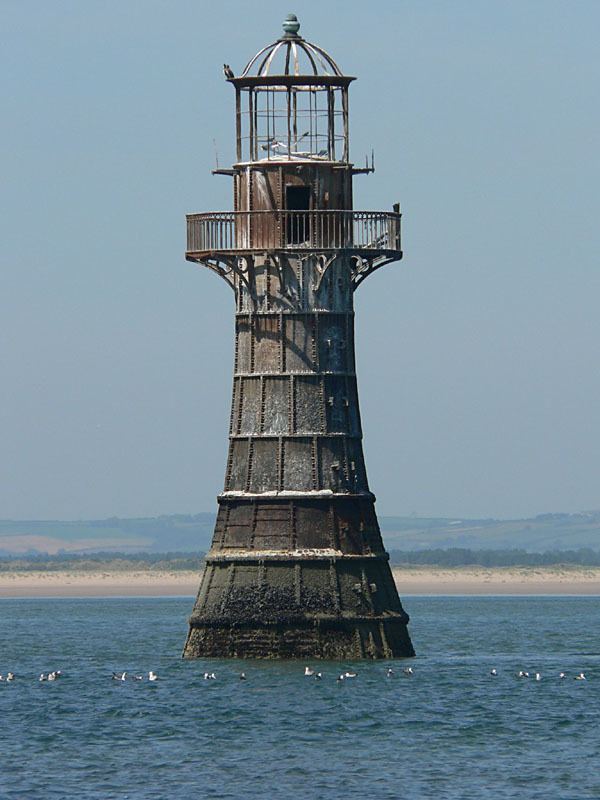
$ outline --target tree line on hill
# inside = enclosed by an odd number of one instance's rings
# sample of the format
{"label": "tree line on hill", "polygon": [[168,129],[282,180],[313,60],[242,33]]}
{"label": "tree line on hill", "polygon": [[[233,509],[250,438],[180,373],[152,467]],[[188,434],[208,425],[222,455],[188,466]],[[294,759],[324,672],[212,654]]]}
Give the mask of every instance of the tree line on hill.
{"label": "tree line on hill", "polygon": [[164,571],[199,571],[204,562],[204,553],[176,552],[155,553],[151,552],[130,553],[116,552],[79,553],[60,552],[56,554],[44,554],[40,553],[0,557],[0,572],[35,571],[43,572],[86,571],[92,572],[101,570],[123,572],[135,570]]}
{"label": "tree line on hill", "polygon": [[394,550],[390,552],[390,561],[394,566],[409,565],[420,565],[454,567],[467,566],[502,567],[537,567],[559,565],[567,565],[587,567],[600,567],[600,553],[590,548],[582,548],[575,550],[567,550],[539,552],[530,552],[519,549],[480,550],[465,548],[449,548],[447,549],[436,549],[405,551]]}
{"label": "tree line on hill", "polygon": [[[159,553],[150,552],[130,553],[115,552],[79,553],[60,552],[52,555],[36,553],[0,557],[0,572],[35,571],[115,571],[122,572],[134,570],[163,571],[199,571],[204,563],[204,552],[182,552],[174,551]],[[406,551],[394,550],[390,551],[390,564],[397,567],[412,565],[450,567],[472,566],[495,567],[539,567],[561,565],[584,567],[600,567],[600,552],[589,548],[562,551],[530,552],[521,549],[485,550],[462,548],[447,548]]]}

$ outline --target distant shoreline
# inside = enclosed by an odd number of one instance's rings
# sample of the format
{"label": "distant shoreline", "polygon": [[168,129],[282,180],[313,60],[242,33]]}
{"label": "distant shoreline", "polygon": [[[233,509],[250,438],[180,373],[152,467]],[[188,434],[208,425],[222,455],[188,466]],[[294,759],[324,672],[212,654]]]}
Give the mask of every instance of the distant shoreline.
{"label": "distant shoreline", "polygon": [[[412,566],[392,568],[400,596],[413,595],[600,595],[600,568],[568,567],[495,568],[473,567],[421,567]],[[171,571],[130,570],[132,571],[48,572],[27,571],[0,573],[0,598],[70,597],[167,596],[194,596],[199,588],[200,573],[195,571]]]}

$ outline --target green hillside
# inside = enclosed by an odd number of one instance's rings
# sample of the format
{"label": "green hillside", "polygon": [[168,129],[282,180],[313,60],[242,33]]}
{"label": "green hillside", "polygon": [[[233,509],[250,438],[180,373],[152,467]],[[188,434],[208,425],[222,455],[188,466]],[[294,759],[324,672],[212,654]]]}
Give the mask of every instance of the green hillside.
{"label": "green hillside", "polygon": [[[214,513],[201,513],[194,515],[175,515],[147,518],[90,520],[86,521],[0,521],[0,555],[70,552],[77,553],[108,551],[128,553],[141,552],[196,552],[208,550],[213,533]],[[387,550],[406,551],[457,548],[481,550],[521,550],[539,552],[588,548],[600,551],[600,511],[571,514],[542,514],[530,519],[513,520],[429,518],[413,517],[380,517],[380,523]]]}
{"label": "green hillside", "polygon": [[62,550],[73,552],[92,552],[104,550],[126,552],[162,552],[167,551],[196,552],[208,549],[212,536],[215,517],[210,513],[200,513],[195,515],[173,515],[150,518],[137,518],[121,519],[116,517],[100,520],[78,521],[0,521],[0,555],[5,554],[36,552],[56,553]]}
{"label": "green hillside", "polygon": [[537,552],[585,548],[600,549],[600,511],[571,514],[554,513],[542,514],[530,519],[504,520],[484,519],[478,520],[399,517],[381,517],[380,524],[387,549],[404,550],[447,548],[463,548],[496,550],[505,549],[518,549]]}

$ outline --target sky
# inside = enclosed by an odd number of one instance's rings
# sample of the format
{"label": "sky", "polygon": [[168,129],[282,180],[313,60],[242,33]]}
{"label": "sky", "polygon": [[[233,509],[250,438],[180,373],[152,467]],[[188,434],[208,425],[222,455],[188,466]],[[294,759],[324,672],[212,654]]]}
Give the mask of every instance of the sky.
{"label": "sky", "polygon": [[238,73],[257,50],[278,38],[286,12],[298,14],[302,35],[329,51],[346,73],[359,78],[351,87],[351,155],[358,163],[375,148],[376,173],[355,178],[355,208],[384,211],[401,201],[404,259],[372,275],[356,292],[357,367],[368,477],[381,514],[505,518],[600,508],[600,313],[599,4],[593,0],[469,0],[304,2],[285,8],[279,2],[128,0],[1,0],[0,261],[0,519],[64,519],[139,516],[212,511],[224,478],[233,355],[233,294],[216,275],[184,260],[186,212],[232,209],[231,178],[211,175],[217,151],[221,167],[233,163],[233,92],[220,71],[225,61]]}

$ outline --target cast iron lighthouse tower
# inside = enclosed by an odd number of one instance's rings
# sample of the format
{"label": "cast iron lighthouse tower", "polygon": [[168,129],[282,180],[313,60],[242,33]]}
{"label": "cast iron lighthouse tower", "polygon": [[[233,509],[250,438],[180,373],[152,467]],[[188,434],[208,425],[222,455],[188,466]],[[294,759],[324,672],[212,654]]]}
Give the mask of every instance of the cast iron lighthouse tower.
{"label": "cast iron lighthouse tower", "polygon": [[407,628],[408,617],[401,606],[382,541],[365,469],[355,369],[353,291],[377,268],[401,258],[399,207],[392,212],[353,211],[352,176],[373,168],[355,169],[349,158],[348,89],[351,81],[324,50],[300,37],[296,16],[287,16],[282,37],[259,52],[236,78],[226,65],[225,76],[235,89],[237,161],[231,170],[216,170],[234,177],[234,211],[188,215],[186,259],[214,270],[233,288],[236,308],[234,378],[225,487],[220,497],[215,532],[191,618],[184,657],[311,658],[346,659],[414,656]]}

